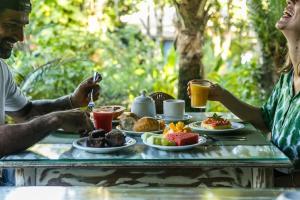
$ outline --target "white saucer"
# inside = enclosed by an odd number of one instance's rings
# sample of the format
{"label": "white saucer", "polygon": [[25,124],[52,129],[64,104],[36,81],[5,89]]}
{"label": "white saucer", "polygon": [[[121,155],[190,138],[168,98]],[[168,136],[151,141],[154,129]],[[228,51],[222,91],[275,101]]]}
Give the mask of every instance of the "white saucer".
{"label": "white saucer", "polygon": [[101,148],[89,147],[86,146],[86,141],[88,137],[86,137],[78,139],[73,142],[73,146],[78,149],[86,151],[90,153],[99,154],[103,154],[115,152],[123,149],[127,148],[136,144],[136,140],[132,138],[128,137],[125,138],[126,142],[124,146],[116,147],[105,147]]}
{"label": "white saucer", "polygon": [[164,114],[160,114],[156,115],[156,118],[162,120],[163,120],[167,123],[171,123],[172,122],[176,123],[180,121],[183,122],[189,121],[192,117],[191,115],[186,114],[182,117],[184,118],[172,118],[164,116]]}

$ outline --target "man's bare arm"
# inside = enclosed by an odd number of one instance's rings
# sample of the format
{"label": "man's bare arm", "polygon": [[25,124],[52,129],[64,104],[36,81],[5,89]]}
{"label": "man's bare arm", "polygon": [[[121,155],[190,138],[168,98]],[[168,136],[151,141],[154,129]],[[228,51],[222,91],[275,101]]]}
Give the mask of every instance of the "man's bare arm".
{"label": "man's bare arm", "polygon": [[21,151],[29,147],[45,137],[50,132],[59,128],[60,126],[60,122],[56,116],[52,114],[48,114],[32,120],[28,122],[14,125],[6,125],[0,126],[0,157],[13,153]]}
{"label": "man's bare arm", "polygon": [[93,77],[87,79],[80,84],[70,96],[66,96],[59,98],[55,100],[41,100],[30,102],[23,108],[16,112],[5,112],[14,118],[18,122],[23,122],[36,116],[40,116],[51,112],[58,111],[67,110],[84,106],[87,106],[90,98],[89,94],[90,94],[93,89],[93,98],[96,102],[99,96],[100,88],[98,84],[102,79],[100,75],[94,82]]}
{"label": "man's bare arm", "polygon": [[12,117],[18,122],[22,122],[27,121],[33,118],[34,117],[57,111],[72,109],[73,105],[71,100],[69,96],[65,96],[54,100],[39,100],[31,102],[28,103],[25,107],[18,111],[14,112],[7,112],[5,113]]}
{"label": "man's bare arm", "polygon": [[0,126],[0,157],[9,154],[19,152],[29,147],[37,142],[47,136],[49,132],[56,130],[60,128],[64,129],[65,131],[74,132],[90,131],[94,129],[93,124],[90,119],[89,113],[78,110],[69,110],[67,111],[62,111],[54,112],[41,116],[35,118],[27,122],[14,125],[6,125]]}

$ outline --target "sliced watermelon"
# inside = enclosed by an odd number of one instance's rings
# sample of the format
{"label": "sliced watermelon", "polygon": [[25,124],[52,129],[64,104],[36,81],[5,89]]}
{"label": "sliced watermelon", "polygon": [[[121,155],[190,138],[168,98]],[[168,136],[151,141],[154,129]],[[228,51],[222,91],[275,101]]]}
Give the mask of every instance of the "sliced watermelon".
{"label": "sliced watermelon", "polygon": [[194,133],[169,133],[171,134],[167,134],[166,137],[169,141],[171,141],[175,142],[177,146],[182,146],[194,144],[198,143],[199,137],[199,135]]}

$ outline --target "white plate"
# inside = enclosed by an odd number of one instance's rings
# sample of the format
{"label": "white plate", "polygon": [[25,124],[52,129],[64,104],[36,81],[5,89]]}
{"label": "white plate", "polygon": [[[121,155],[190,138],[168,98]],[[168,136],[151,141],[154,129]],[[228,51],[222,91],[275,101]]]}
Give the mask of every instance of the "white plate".
{"label": "white plate", "polygon": [[[137,136],[141,136],[143,133],[148,132],[150,131],[140,132],[130,131],[121,129],[121,128],[122,127],[118,126],[115,128],[121,131],[126,135]],[[151,131],[151,133],[161,134],[163,131],[164,130],[161,130],[157,131]]]}
{"label": "white plate", "polygon": [[164,120],[166,123],[170,123],[172,122],[176,123],[180,121],[185,122],[191,119],[192,117],[191,115],[185,114],[183,118],[182,119],[174,118],[169,118],[163,115],[163,114],[159,114],[155,117],[160,120]]}
{"label": "white plate", "polygon": [[78,149],[86,151],[90,153],[101,154],[103,154],[115,152],[120,150],[123,149],[127,148],[136,144],[136,140],[132,138],[128,137],[125,138],[126,142],[124,146],[116,147],[105,147],[101,148],[87,147],[86,144],[87,137],[82,138],[78,139],[73,142],[73,146]]}
{"label": "white plate", "polygon": [[162,150],[167,151],[179,151],[188,150],[200,145],[204,144],[207,141],[205,137],[199,136],[199,138],[198,143],[190,145],[180,146],[167,146],[155,145],[147,143],[144,139],[143,142],[143,143],[148,146]]}
{"label": "white plate", "polygon": [[279,197],[278,196],[276,200],[299,200],[300,198],[300,192],[292,191],[286,191],[288,192],[283,192]]}
{"label": "white plate", "polygon": [[120,122],[120,120],[116,119],[118,120],[112,120],[112,123],[115,124],[119,124]]}
{"label": "white plate", "polygon": [[193,131],[200,131],[210,133],[219,133],[230,132],[242,129],[245,127],[243,124],[236,122],[231,122],[232,126],[232,128],[228,129],[212,129],[214,130],[203,128],[201,126],[201,121],[197,121],[199,122],[195,122],[188,125]]}

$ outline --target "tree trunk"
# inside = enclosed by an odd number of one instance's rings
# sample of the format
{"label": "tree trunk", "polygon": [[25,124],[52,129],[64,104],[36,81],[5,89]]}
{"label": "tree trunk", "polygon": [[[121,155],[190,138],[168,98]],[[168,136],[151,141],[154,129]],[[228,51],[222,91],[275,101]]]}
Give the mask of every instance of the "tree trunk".
{"label": "tree trunk", "polygon": [[201,50],[201,42],[202,36],[200,32],[195,33],[193,34],[183,30],[178,34],[176,45],[180,57],[179,66],[179,70],[178,93],[178,98],[185,100],[186,104],[186,109],[191,112],[190,100],[187,94],[187,84],[190,80],[195,79],[203,79],[204,75],[203,70],[203,66],[201,61],[202,57]]}
{"label": "tree trunk", "polygon": [[187,84],[190,80],[195,79],[204,79],[204,71],[202,61],[202,46],[205,28],[209,17],[210,4],[207,5],[207,0],[182,0],[179,2],[174,1],[176,8],[178,17],[177,28],[177,34],[175,42],[175,46],[177,51],[179,55],[179,70],[178,93],[178,98],[185,100],[186,104],[186,111],[193,111],[190,105],[190,100],[187,94]]}

